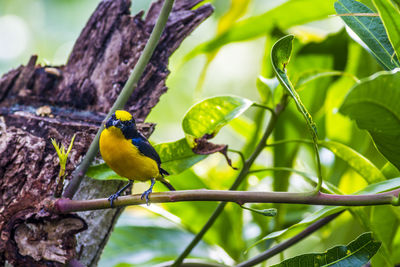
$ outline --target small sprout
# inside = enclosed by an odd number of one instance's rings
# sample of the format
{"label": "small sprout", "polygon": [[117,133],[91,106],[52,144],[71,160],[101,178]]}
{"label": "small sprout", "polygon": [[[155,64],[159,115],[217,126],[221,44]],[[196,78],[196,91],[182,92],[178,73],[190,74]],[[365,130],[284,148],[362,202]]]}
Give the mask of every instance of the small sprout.
{"label": "small sprout", "polygon": [[64,176],[68,155],[70,152],[72,148],[74,140],[76,135],[74,133],[74,135],[71,140],[70,144],[67,151],[65,153],[65,148],[63,144],[57,144],[57,142],[52,137],[51,141],[57,153],[59,159],[60,169],[59,177],[60,177]]}
{"label": "small sprout", "polygon": [[276,216],[277,212],[277,209],[273,208],[267,209],[261,209],[263,210],[255,209],[251,208],[240,205],[241,207],[241,208],[249,210],[256,213],[260,214],[264,216],[269,216],[271,217]]}
{"label": "small sprout", "polygon": [[52,137],[51,141],[57,153],[57,155],[59,159],[60,169],[58,177],[59,177],[55,193],[55,197],[60,197],[62,192],[65,174],[67,160],[70,152],[72,148],[76,134],[75,136],[75,133],[71,140],[70,144],[66,152],[63,143],[58,144]]}

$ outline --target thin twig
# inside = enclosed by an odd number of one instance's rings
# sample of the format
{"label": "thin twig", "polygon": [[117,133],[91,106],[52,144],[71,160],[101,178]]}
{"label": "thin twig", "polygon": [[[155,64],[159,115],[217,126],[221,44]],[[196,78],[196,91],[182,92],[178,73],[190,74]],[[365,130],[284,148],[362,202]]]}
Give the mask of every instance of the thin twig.
{"label": "thin twig", "polygon": [[310,225],[304,230],[298,234],[291,238],[264,252],[248,260],[236,265],[236,267],[248,267],[253,266],[272,257],[290,247],[316,231],[322,227],[327,224],[340,215],[344,211],[340,211],[340,212],[332,214],[326,217],[321,219]]}
{"label": "thin twig", "polygon": [[[104,120],[106,120],[118,109],[123,108],[136,87],[158,43],[167,21],[174,2],[174,0],[165,0],[154,28],[139,59],[132,72],[129,78],[114,104]],[[100,134],[104,127],[102,124],[81,163],[74,172],[71,180],[65,190],[63,197],[68,198],[72,198],[77,190],[89,166],[99,151],[99,140]]]}

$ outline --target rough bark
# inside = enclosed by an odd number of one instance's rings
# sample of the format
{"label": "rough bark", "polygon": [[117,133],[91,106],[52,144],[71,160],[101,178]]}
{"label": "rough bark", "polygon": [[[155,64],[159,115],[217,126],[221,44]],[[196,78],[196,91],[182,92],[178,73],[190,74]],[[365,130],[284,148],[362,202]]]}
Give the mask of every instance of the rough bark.
{"label": "rough bark", "polygon": [[[54,215],[45,209],[47,200],[53,196],[58,172],[58,160],[49,138],[54,138],[67,146],[73,135],[77,135],[67,166],[68,174],[72,171],[85,153],[99,126],[127,80],[145,45],[157,18],[162,4],[162,1],[154,2],[145,19],[142,12],[132,17],[129,10],[130,0],[103,0],[94,12],[78,38],[65,66],[44,66],[36,65],[37,56],[32,56],[27,65],[10,71],[1,77],[0,82],[0,265],[4,265],[6,261],[16,266],[59,266],[76,256],[85,265],[96,265],[114,224],[122,210],[118,209],[88,212],[77,215]],[[177,0],[161,39],[138,85],[125,108],[135,115],[137,121],[142,122],[157,103],[161,95],[166,92],[165,80],[169,72],[167,66],[169,57],[177,48],[187,35],[212,13],[211,5],[203,5],[196,9],[192,9],[200,0]],[[121,182],[96,181],[86,177],[74,198],[78,199],[87,199],[107,196],[115,191]],[[140,124],[141,129],[148,137],[154,128],[152,124]],[[74,235],[81,231],[76,241]],[[61,228],[58,235],[53,231]]]}

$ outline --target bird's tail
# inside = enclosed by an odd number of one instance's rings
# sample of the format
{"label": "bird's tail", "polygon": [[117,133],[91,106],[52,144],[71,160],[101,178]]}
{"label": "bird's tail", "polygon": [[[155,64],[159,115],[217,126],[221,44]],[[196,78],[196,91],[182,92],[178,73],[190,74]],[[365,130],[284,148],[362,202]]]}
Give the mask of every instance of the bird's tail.
{"label": "bird's tail", "polygon": [[159,166],[159,171],[161,175],[162,176],[167,175],[168,177],[169,173],[167,171],[160,167]]}
{"label": "bird's tail", "polygon": [[176,191],[176,189],[167,181],[163,178],[161,179],[163,180],[159,180],[171,191]]}

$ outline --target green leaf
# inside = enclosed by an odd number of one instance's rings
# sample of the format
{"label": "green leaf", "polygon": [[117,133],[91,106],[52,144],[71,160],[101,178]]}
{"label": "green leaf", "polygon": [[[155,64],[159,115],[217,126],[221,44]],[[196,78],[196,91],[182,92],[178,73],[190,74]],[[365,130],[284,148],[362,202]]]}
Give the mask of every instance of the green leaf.
{"label": "green leaf", "polygon": [[[398,60],[392,60],[392,57],[394,50],[389,40],[382,22],[379,17],[363,16],[340,16],[343,20],[364,43],[370,50],[372,54],[387,70],[391,70],[397,67],[400,67]],[[360,13],[374,13],[373,11],[363,4],[354,0],[338,0],[334,6],[337,14]]]}
{"label": "green leaf", "polygon": [[343,160],[352,168],[358,173],[370,184],[386,180],[385,176],[381,172],[375,165],[362,155],[357,152],[351,148],[343,144],[337,142],[331,141],[320,141],[319,145],[324,147],[332,151],[335,155]]}
{"label": "green leaf", "polygon": [[333,6],[334,0],[326,0],[322,1],[318,0],[295,0],[293,1],[288,1],[260,15],[241,20],[233,25],[230,29],[214,38],[214,39],[200,45],[190,52],[190,54],[186,57],[189,58],[201,53],[209,53],[228,43],[242,41],[252,39],[259,36],[263,36],[267,34],[276,27],[282,29],[286,29],[296,25],[300,25],[311,21],[325,19],[334,12]]}
{"label": "green leaf", "polygon": [[245,98],[234,96],[220,96],[216,97],[211,97],[200,102],[191,107],[184,117],[182,124],[183,129],[186,135],[187,140],[190,146],[193,147],[195,138],[203,137],[204,135],[215,136],[221,128],[233,119],[239,116],[253,104],[253,102]]}
{"label": "green leaf", "polygon": [[348,94],[340,108],[340,112],[355,120],[359,128],[367,130],[373,139],[379,151],[392,163],[400,170],[400,104],[400,72],[396,70],[391,72],[381,72],[355,85]]}
{"label": "green leaf", "polygon": [[154,147],[160,156],[162,164],[162,168],[166,170],[171,174],[178,174],[189,168],[198,162],[202,160],[208,156],[206,155],[201,155],[195,154],[189,146],[185,138],[172,142],[158,144],[154,146]]}
{"label": "green leaf", "polygon": [[396,52],[397,58],[398,59],[400,55],[400,11],[392,4],[390,0],[373,0],[375,7],[376,7],[385,27],[390,41]]}
{"label": "green leaf", "polygon": [[346,246],[343,245],[334,247],[323,253],[316,253],[304,254],[284,261],[274,267],[304,266],[351,266],[353,267],[362,266],[368,262],[373,257],[382,244],[373,239],[372,233],[368,232],[361,235]]}
{"label": "green leaf", "polygon": [[371,184],[367,186],[363,189],[355,193],[355,195],[372,194],[384,192],[397,189],[398,188],[400,188],[400,178],[395,178],[388,180],[377,183]]}
{"label": "green leaf", "polygon": [[107,164],[103,163],[103,164],[94,165],[90,166],[87,172],[86,173],[87,176],[98,180],[127,180],[127,179],[120,176],[113,171]]}
{"label": "green leaf", "polygon": [[293,86],[288,77],[286,73],[286,67],[289,63],[292,50],[292,44],[294,37],[293,35],[287,35],[276,42],[273,47],[271,53],[271,59],[273,67],[278,79],[281,84],[292,97],[294,100],[298,109],[301,113],[305,119],[312,135],[313,139],[316,140],[317,138],[317,132],[316,127],[313,121],[311,116],[301,101],[299,96]]}
{"label": "green leaf", "polygon": [[385,251],[385,255],[388,259],[389,263],[393,266],[393,262],[390,262],[390,253],[392,245],[393,240],[396,234],[398,227],[398,220],[395,213],[393,211],[393,206],[375,206],[371,208],[370,223],[370,227],[371,231],[373,231],[376,236],[378,240],[382,242],[382,247]]}

